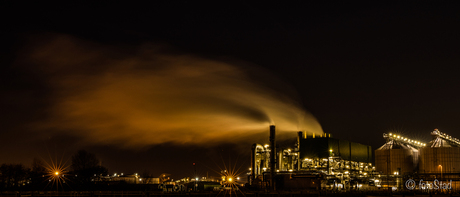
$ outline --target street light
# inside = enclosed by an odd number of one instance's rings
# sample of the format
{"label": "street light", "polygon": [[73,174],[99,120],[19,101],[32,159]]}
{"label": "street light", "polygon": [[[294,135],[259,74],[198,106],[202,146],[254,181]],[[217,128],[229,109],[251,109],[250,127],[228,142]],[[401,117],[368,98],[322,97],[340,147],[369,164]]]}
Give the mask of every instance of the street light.
{"label": "street light", "polygon": [[439,165],[439,166],[441,169],[441,180],[442,178],[442,165]]}

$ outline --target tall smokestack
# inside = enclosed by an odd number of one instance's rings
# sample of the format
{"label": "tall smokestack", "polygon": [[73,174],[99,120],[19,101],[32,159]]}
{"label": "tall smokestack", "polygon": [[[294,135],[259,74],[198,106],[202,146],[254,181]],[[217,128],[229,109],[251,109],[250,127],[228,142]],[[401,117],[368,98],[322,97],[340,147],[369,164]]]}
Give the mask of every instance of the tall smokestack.
{"label": "tall smokestack", "polygon": [[276,162],[275,158],[276,156],[276,152],[275,133],[275,125],[270,125],[270,139],[269,137],[271,150],[270,155],[270,185],[273,190],[276,190],[275,183]]}
{"label": "tall smokestack", "polygon": [[301,163],[300,156],[300,142],[302,138],[303,140],[303,132],[301,131],[298,132],[297,141],[297,155],[298,153],[297,159],[297,163],[296,170],[299,171],[300,171],[301,167],[300,161]]}

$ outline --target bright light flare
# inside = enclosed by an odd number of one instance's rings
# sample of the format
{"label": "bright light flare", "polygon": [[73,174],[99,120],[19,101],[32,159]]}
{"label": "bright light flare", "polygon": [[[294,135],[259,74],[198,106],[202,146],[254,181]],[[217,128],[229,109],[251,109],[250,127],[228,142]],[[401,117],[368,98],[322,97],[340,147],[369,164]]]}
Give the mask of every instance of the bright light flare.
{"label": "bright light flare", "polygon": [[68,159],[67,161],[63,161],[63,156],[59,161],[57,158],[53,159],[50,154],[50,162],[48,162],[44,161],[44,166],[46,170],[46,175],[48,182],[49,183],[45,186],[51,185],[51,187],[55,187],[57,191],[58,189],[59,191],[59,187],[63,188],[63,184],[65,184],[68,180],[65,176],[68,171],[67,169],[69,168]]}
{"label": "bright light flare", "polygon": [[228,193],[231,197],[232,193],[233,192],[237,197],[237,191],[240,191],[243,196],[245,196],[238,188],[239,183],[237,182],[240,180],[239,175],[240,175],[245,172],[241,170],[243,165],[240,165],[237,169],[237,164],[238,160],[232,165],[231,161],[230,163],[229,161],[228,167],[225,163],[222,158],[223,165],[224,163],[224,169],[220,168],[220,172],[214,171],[220,174],[222,178],[222,183],[224,187],[224,189],[220,191],[217,195],[218,197],[222,191],[224,196],[225,197]]}

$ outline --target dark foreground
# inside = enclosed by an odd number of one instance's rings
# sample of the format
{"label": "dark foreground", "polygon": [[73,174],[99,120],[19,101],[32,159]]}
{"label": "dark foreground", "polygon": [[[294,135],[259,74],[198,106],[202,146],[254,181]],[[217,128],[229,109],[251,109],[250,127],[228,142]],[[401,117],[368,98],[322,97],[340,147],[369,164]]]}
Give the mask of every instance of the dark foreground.
{"label": "dark foreground", "polygon": [[403,192],[405,193],[397,192],[392,193],[386,192],[375,192],[371,191],[353,192],[347,192],[333,193],[324,191],[318,192],[273,192],[269,193],[263,192],[237,192],[227,193],[223,192],[195,193],[163,193],[143,191],[77,191],[67,191],[63,192],[43,191],[10,192],[0,191],[0,196],[11,197],[78,197],[148,197],[152,196],[159,197],[223,197],[230,196],[253,197],[321,197],[325,196],[336,197],[374,197],[381,196],[404,197],[460,197],[460,193],[446,193],[442,194],[436,193],[413,193]]}

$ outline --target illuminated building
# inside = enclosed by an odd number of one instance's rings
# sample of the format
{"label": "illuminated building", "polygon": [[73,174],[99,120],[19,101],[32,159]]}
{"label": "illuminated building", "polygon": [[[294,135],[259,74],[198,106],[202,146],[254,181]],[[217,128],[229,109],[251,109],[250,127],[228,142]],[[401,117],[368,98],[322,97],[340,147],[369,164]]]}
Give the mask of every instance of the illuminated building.
{"label": "illuminated building", "polygon": [[[330,180],[332,187],[351,188],[358,188],[357,182],[352,182],[351,179],[363,179],[372,173],[374,169],[372,165],[372,148],[369,146],[349,141],[332,138],[330,134],[315,135],[307,136],[302,132],[298,132],[297,141],[296,145],[291,150],[290,148],[277,151],[272,150],[273,145],[268,145],[254,144],[252,147],[252,155],[249,181],[251,185],[258,187],[274,187],[270,184],[274,184],[276,188],[289,189],[316,189],[329,186],[322,185],[321,180]],[[276,165],[270,165],[270,160],[275,160]],[[271,153],[276,151],[276,155]],[[274,171],[276,175],[272,175]],[[277,180],[272,183],[272,180]]]}

